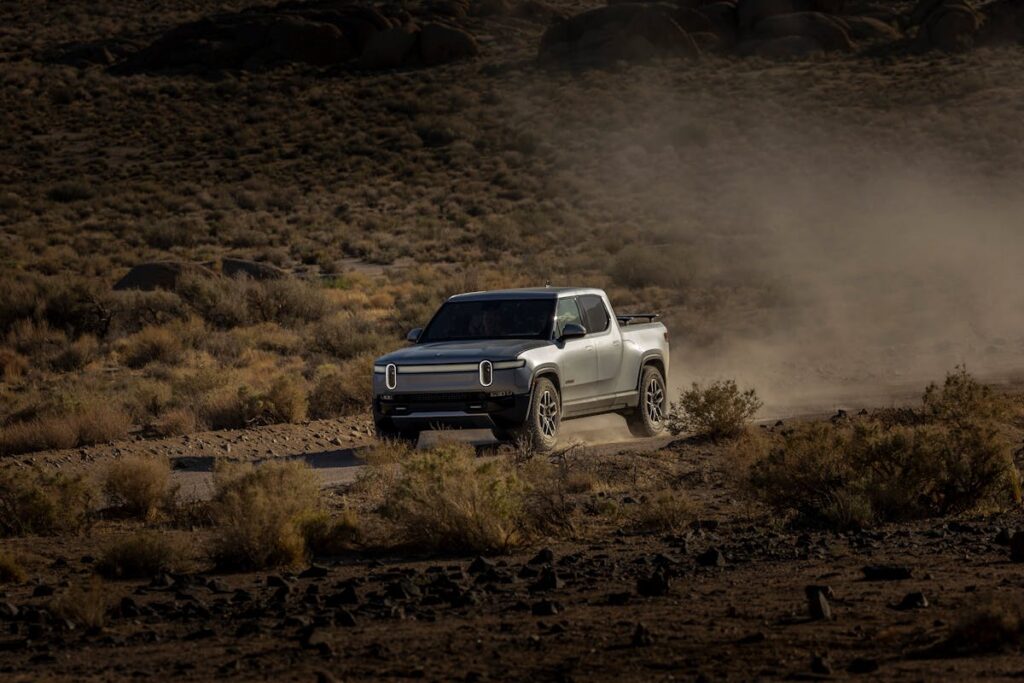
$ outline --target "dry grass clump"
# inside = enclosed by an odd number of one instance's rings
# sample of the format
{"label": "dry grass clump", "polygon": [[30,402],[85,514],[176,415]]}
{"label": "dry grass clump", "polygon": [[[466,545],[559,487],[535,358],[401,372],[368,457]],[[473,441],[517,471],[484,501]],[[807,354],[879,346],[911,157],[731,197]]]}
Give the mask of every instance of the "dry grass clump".
{"label": "dry grass clump", "polygon": [[953,656],[970,656],[995,653],[1018,652],[1024,647],[1024,611],[1019,602],[1004,599],[999,600],[991,599],[971,610],[954,624],[948,637],[942,642],[933,647],[929,655],[946,657]]}
{"label": "dry grass clump", "polygon": [[105,584],[98,577],[94,577],[86,583],[73,586],[64,593],[53,599],[50,604],[50,611],[55,615],[86,628],[102,628],[106,622],[108,611],[111,605],[111,598]]}
{"label": "dry grass clump", "polygon": [[350,360],[337,367],[328,367],[318,372],[309,394],[309,416],[314,419],[325,419],[353,414],[367,410],[372,400],[372,371],[373,355],[362,355]]}
{"label": "dry grass clump", "polygon": [[503,552],[522,541],[524,495],[526,486],[511,463],[503,459],[477,463],[474,448],[464,444],[445,443],[430,451],[412,452],[402,463],[398,480],[383,510],[385,517],[396,525],[403,540],[413,546],[453,552]]}
{"label": "dry grass clump", "polygon": [[96,444],[123,438],[132,426],[131,418],[123,409],[97,401],[85,406],[81,406],[66,414],[40,416],[21,422],[15,422],[0,429],[0,455],[12,455],[43,450],[62,449]]}
{"label": "dry grass clump", "polygon": [[0,585],[11,583],[19,583],[24,582],[27,578],[27,573],[13,555],[7,552],[0,551]]}
{"label": "dry grass clump", "polygon": [[667,421],[668,428],[673,435],[685,433],[700,437],[715,439],[734,437],[741,433],[747,423],[751,420],[762,405],[753,389],[741,392],[733,380],[715,382],[703,388],[695,382],[690,389],[682,392],[678,404],[673,403]]}
{"label": "dry grass clump", "polygon": [[116,579],[149,578],[161,573],[179,570],[187,560],[188,548],[181,540],[167,534],[154,531],[141,531],[109,544],[102,552],[96,566],[96,571],[105,578]]}
{"label": "dry grass clump", "polygon": [[324,511],[312,514],[301,521],[301,530],[307,553],[314,557],[333,557],[341,555],[359,545],[363,538],[363,531],[358,514],[353,509],[346,509],[336,516]]}
{"label": "dry grass clump", "polygon": [[264,392],[250,392],[244,387],[239,393],[239,405],[243,421],[247,425],[262,425],[289,422],[303,422],[308,416],[308,401],[305,389],[299,380],[285,376],[276,379]]}
{"label": "dry grass clump", "polygon": [[161,507],[170,503],[175,493],[171,483],[171,469],[169,461],[165,458],[138,456],[127,456],[109,464],[104,475],[103,490],[112,504],[145,521],[154,518]]}
{"label": "dry grass clump", "polygon": [[195,412],[187,408],[170,408],[163,412],[151,423],[150,427],[155,434],[162,437],[177,436],[191,433],[196,431],[198,427],[198,420]]}
{"label": "dry grass clump", "polygon": [[126,365],[133,368],[139,368],[157,362],[172,365],[176,364],[181,360],[184,350],[184,345],[180,336],[167,327],[150,326],[129,337],[124,341],[123,357]]}
{"label": "dry grass clump", "polygon": [[18,469],[9,466],[0,470],[0,537],[21,536],[31,534],[51,535],[78,532],[89,522],[95,499],[95,492],[90,482],[83,477],[56,473],[46,473],[31,469]]}
{"label": "dry grass clump", "polygon": [[358,474],[353,490],[377,506],[384,506],[391,497],[401,478],[402,472],[402,464],[413,456],[414,450],[408,442],[385,440],[376,442],[376,445],[362,456],[366,465]]}
{"label": "dry grass clump", "polygon": [[213,557],[219,568],[235,570],[251,570],[299,564],[305,557],[306,551],[302,523],[320,510],[320,487],[314,472],[301,462],[269,462],[257,468],[228,468],[215,472],[215,494],[210,506],[215,529],[212,550]]}
{"label": "dry grass clump", "polygon": [[677,532],[690,523],[695,517],[692,505],[678,490],[665,489],[643,495],[633,513],[633,524],[637,530],[650,533]]}
{"label": "dry grass clump", "polygon": [[[973,379],[958,370],[941,390],[930,388],[926,393],[925,421],[910,426],[880,422],[870,419],[834,424],[811,424],[789,431],[753,456],[748,482],[754,492],[776,510],[794,512],[801,522],[832,528],[860,527],[879,522],[897,521],[960,513],[971,510],[1004,508],[1020,501],[1020,480],[1003,424],[996,419],[1001,410],[993,404],[1002,400],[980,389]],[[966,396],[985,399],[974,403],[962,400]]]}

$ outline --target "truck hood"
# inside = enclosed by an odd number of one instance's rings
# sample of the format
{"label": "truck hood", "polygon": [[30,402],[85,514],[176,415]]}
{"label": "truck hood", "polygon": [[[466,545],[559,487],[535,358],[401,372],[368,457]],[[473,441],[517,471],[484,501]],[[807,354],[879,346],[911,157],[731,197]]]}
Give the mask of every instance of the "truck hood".
{"label": "truck hood", "polygon": [[484,360],[498,361],[515,359],[523,352],[553,343],[546,340],[501,339],[503,340],[480,340],[441,342],[418,344],[390,353],[377,359],[376,364],[394,363],[399,364],[424,364],[469,363]]}

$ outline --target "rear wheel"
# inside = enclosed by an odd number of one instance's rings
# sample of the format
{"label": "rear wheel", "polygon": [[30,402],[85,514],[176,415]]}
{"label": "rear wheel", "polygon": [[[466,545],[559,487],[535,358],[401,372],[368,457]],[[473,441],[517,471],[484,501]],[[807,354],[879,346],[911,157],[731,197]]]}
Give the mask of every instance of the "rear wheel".
{"label": "rear wheel", "polygon": [[626,416],[627,425],[631,434],[637,437],[653,437],[664,433],[667,414],[667,405],[665,381],[661,373],[656,366],[649,365],[644,368],[641,377],[639,402],[637,408]]}
{"label": "rear wheel", "polygon": [[561,416],[560,396],[556,387],[549,379],[541,377],[536,381],[529,409],[523,426],[511,429],[494,430],[498,440],[519,442],[530,448],[542,452],[550,451],[556,446]]}

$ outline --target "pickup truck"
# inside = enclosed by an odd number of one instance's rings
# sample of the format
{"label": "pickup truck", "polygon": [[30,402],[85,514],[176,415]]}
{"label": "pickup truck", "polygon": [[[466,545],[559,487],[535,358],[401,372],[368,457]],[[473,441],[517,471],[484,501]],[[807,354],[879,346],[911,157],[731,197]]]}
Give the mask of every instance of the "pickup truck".
{"label": "pickup truck", "polygon": [[667,407],[665,379],[669,370],[668,332],[654,314],[615,315],[606,294],[601,289],[544,287],[468,293],[449,297],[424,328],[413,329],[406,338],[413,345],[377,358],[373,368],[373,414],[378,437],[416,442],[422,430],[453,428],[490,428],[499,440],[518,441],[542,452],[555,447],[561,420],[612,412],[623,414],[633,436],[650,437],[664,432]]}

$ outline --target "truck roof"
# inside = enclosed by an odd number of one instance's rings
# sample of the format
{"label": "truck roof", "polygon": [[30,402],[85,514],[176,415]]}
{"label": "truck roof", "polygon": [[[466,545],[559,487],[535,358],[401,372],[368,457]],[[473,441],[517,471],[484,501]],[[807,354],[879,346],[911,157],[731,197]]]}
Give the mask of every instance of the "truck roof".
{"label": "truck roof", "polygon": [[603,295],[603,291],[597,288],[575,287],[534,287],[473,292],[455,295],[447,300],[452,301],[474,301],[513,298],[520,299],[534,299],[557,298],[587,294]]}

